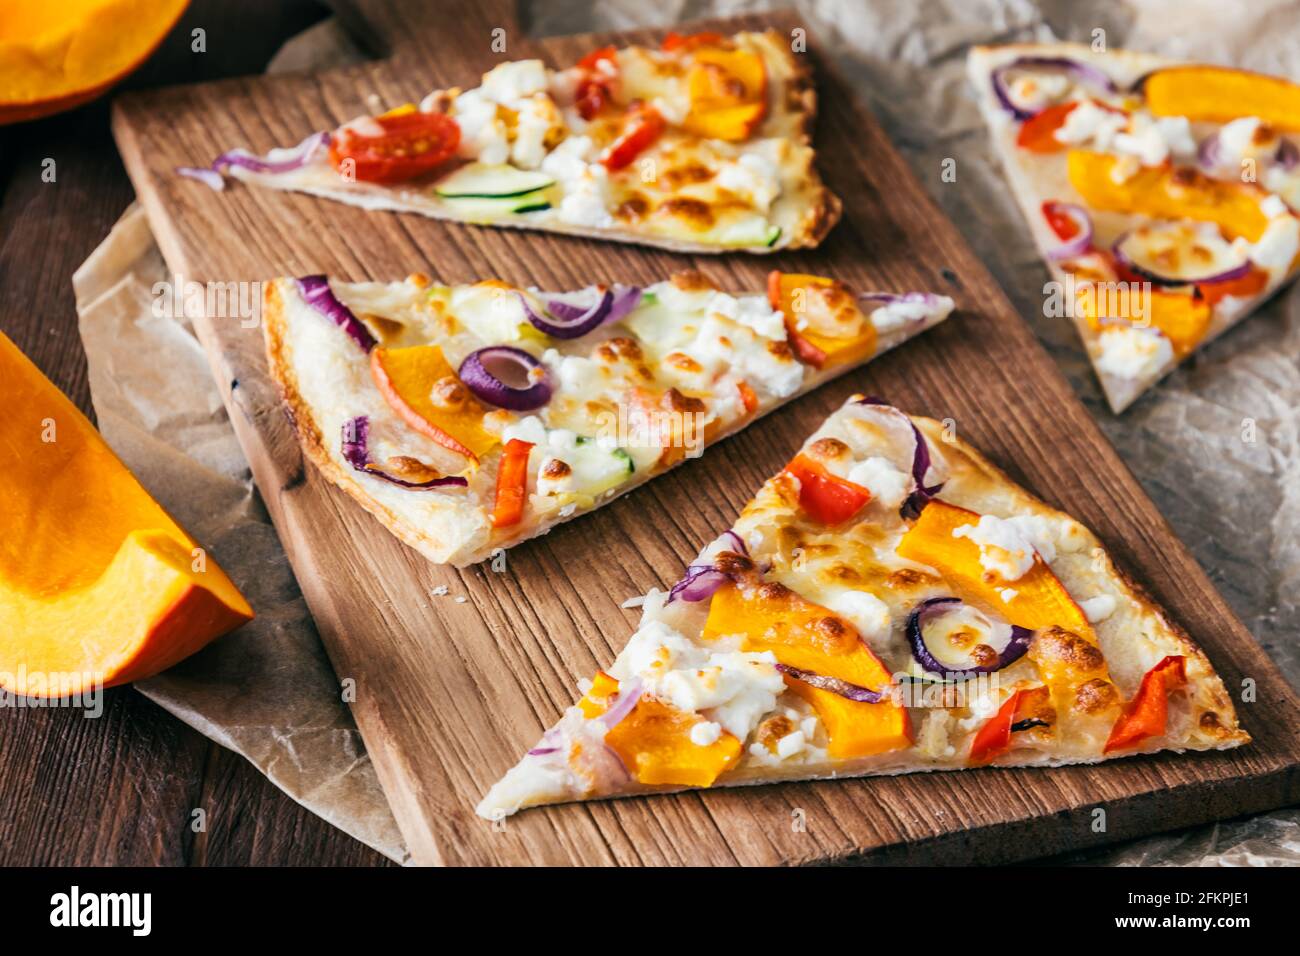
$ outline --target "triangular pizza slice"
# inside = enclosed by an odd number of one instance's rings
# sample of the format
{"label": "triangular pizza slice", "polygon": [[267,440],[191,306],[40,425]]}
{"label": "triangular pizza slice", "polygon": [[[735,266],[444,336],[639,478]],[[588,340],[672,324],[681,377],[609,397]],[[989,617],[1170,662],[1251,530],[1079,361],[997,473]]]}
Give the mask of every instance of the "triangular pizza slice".
{"label": "triangular pizza slice", "polygon": [[491,280],[468,285],[442,285],[421,274],[396,283],[333,283],[323,276],[277,280],[266,285],[263,321],[269,368],[285,399],[304,452],[326,478],[355,498],[397,536],[435,562],[469,565],[606,503],[817,385],[864,363],[948,317],[953,300],[929,293],[856,292],[829,278],[772,272],[766,293],[730,294],[699,273],[682,273],[643,288],[623,284],[554,294]]}
{"label": "triangular pizza slice", "polygon": [[480,86],[433,91],[422,101],[314,134],[295,148],[275,150],[263,157],[238,148],[220,156],[210,169],[178,171],[221,189],[224,174],[262,187],[310,193],[369,209],[399,210],[475,224],[528,228],[701,252],[740,250],[759,253],[817,245],[840,217],[840,202],[821,182],[810,141],[817,100],[809,68],[782,34],[771,32],[672,34],[661,47],[597,48],[567,69],[551,69],[538,59],[502,62],[482,76]]}
{"label": "triangular pizza slice", "polygon": [[583,695],[481,802],[478,814],[493,819],[536,805],[706,787],[994,766],[1049,766],[1090,763],[1140,752],[1226,749],[1248,742],[1224,685],[1201,650],[1115,567],[1095,536],[1075,520],[1032,497],[939,423],[857,395],[837,410],[745,508],[733,526],[705,548],[670,590],[645,595],[640,625],[614,662],[579,689]]}
{"label": "triangular pizza slice", "polygon": [[975,48],[968,58],[969,73],[1008,179],[1038,245],[1059,285],[1046,299],[1047,308],[1074,320],[1113,411],[1120,412],[1198,347],[1234,325],[1295,276],[1300,256],[1300,154],[1292,134],[1300,133],[1300,86],[1275,77],[1118,50],[1100,53],[1081,45],[1052,43]]}

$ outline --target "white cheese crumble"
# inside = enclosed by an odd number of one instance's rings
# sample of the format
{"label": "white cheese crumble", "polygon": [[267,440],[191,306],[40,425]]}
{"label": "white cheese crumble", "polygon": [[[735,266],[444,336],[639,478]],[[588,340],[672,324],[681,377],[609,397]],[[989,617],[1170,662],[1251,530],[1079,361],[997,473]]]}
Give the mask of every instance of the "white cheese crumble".
{"label": "white cheese crumble", "polygon": [[610,671],[610,675],[622,681],[633,676],[640,678],[646,691],[687,712],[698,713],[743,741],[765,715],[776,706],[776,700],[785,690],[784,678],[775,668],[776,658],[771,652],[748,652],[706,649],[693,644],[661,620],[645,623],[634,635]]}
{"label": "white cheese crumble", "polygon": [[1300,249],[1300,219],[1289,215],[1272,219],[1258,241],[1251,247],[1249,255],[1252,262],[1269,272],[1271,280],[1287,274]]}
{"label": "white cheese crumble", "polygon": [[1115,600],[1110,594],[1100,594],[1094,597],[1079,602],[1080,608],[1089,622],[1094,624],[1103,621],[1113,614],[1117,605]]}
{"label": "white cheese crumble", "polygon": [[766,213],[781,191],[778,168],[766,158],[756,153],[743,153],[736,161],[722,164],[717,174],[715,181],[719,187],[734,193],[750,202],[757,211]]}
{"label": "white cheese crumble", "polygon": [[1155,329],[1113,324],[1103,329],[1098,338],[1101,354],[1096,363],[1098,370],[1118,378],[1144,380],[1153,378],[1174,360],[1171,341]]}
{"label": "white cheese crumble", "polygon": [[781,738],[776,744],[776,755],[783,759],[787,759],[803,751],[806,743],[802,730],[796,730]]}
{"label": "white cheese crumble", "polygon": [[858,590],[846,590],[834,596],[827,605],[831,610],[847,619],[870,645],[877,646],[886,641],[890,635],[891,617],[888,606],[873,594]]}
{"label": "white cheese crumble", "polygon": [[689,735],[692,742],[699,746],[708,746],[716,742],[721,736],[722,728],[719,723],[711,721],[701,721],[692,727]]}
{"label": "white cheese crumble", "polygon": [[898,469],[888,460],[881,457],[873,456],[855,464],[849,471],[847,476],[848,480],[865,488],[870,492],[873,499],[889,509],[897,509],[915,488],[915,483],[911,475]]}
{"label": "white cheese crumble", "polygon": [[956,538],[966,538],[979,545],[981,565],[985,570],[996,574],[1006,581],[1017,581],[1033,566],[1035,554],[1034,547],[1011,520],[1002,519],[992,515],[982,515],[978,523],[962,525],[953,530],[952,536]]}
{"label": "white cheese crumble", "polygon": [[547,90],[548,80],[545,66],[540,59],[503,62],[482,76],[481,94],[498,103],[509,105],[521,99]]}

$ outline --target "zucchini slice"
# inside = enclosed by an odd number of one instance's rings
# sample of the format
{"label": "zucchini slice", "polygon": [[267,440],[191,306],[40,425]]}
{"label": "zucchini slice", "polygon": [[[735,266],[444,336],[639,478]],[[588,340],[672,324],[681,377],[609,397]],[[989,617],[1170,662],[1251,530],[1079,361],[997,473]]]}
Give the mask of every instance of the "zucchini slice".
{"label": "zucchini slice", "polygon": [[501,199],[519,197],[545,189],[555,184],[554,178],[538,171],[522,170],[507,164],[493,165],[478,163],[472,163],[458,169],[442,179],[435,186],[435,193],[444,198],[478,198]]}

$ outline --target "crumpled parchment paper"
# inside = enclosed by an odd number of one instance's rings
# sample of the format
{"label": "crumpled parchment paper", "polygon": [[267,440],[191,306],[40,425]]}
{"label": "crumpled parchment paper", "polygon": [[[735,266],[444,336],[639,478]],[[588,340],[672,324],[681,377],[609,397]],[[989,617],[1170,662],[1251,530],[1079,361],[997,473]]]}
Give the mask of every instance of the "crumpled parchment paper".
{"label": "crumpled parchment paper", "polygon": [[[1119,451],[1236,611],[1294,684],[1300,684],[1300,533],[1300,295],[1294,288],[1190,360],[1120,418],[1109,413],[1072,327],[1042,314],[1042,286],[1048,278],[1003,180],[967,86],[963,60],[969,44],[1070,39],[1091,42],[1102,29],[1105,42],[1300,77],[1300,50],[1289,27],[1300,21],[1298,0],[807,0],[798,4],[813,34],[871,108],[1026,317]],[[137,685],[141,691],[205,734],[244,755],[294,799],[394,859],[405,860],[405,850],[272,528],[267,521],[222,408],[197,342],[182,322],[151,317],[152,285],[167,275],[142,214],[133,208],[75,278],[95,410],[107,439],[167,507],[215,553],[261,613],[257,621],[165,674]],[[1119,865],[1270,865],[1300,863],[1300,810],[1292,809],[1077,854],[1070,861]],[[750,0],[607,0],[598,6],[573,0],[536,0],[522,4],[521,21],[536,35],[645,26],[787,6]],[[290,44],[279,59],[297,69],[335,65],[357,58],[340,31],[326,23]],[[937,172],[945,158],[957,159],[957,182],[943,184]]]}

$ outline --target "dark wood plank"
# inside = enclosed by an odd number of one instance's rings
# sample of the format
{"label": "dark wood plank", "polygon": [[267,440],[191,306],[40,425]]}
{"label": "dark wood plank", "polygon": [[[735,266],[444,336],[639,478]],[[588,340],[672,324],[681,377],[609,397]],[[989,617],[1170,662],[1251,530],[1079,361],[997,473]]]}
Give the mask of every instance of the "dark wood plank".
{"label": "dark wood plank", "polygon": [[[312,77],[239,81],[151,93],[123,100],[115,118],[118,140],[170,264],[191,279],[225,281],[322,271],[341,278],[398,278],[419,267],[450,283],[497,275],[509,281],[562,289],[599,281],[652,281],[684,266],[696,266],[730,288],[759,288],[770,267],[837,275],[862,288],[926,288],[951,293],[962,310],[952,320],[884,360],[812,394],[622,500],[511,552],[507,572],[447,569],[424,562],[305,466],[266,377],[259,333],[229,321],[200,323],[218,383],[241,382],[227,398],[239,434],[339,675],[359,681],[355,714],[411,850],[422,863],[808,863],[868,854],[874,860],[1001,861],[1088,846],[1300,799],[1298,702],[1115,454],[1024,323],[846,86],[817,59],[823,108],[818,135],[824,175],[846,202],[846,218],[819,251],[760,257],[694,257],[529,233],[461,227],[410,216],[374,215],[301,196],[234,187],[219,195],[171,174],[174,165],[202,163],[233,144],[263,149],[336,124],[365,109],[363,90],[394,106],[440,85],[466,84],[498,58],[487,45],[467,41],[486,25],[481,3],[459,8],[477,31],[450,33],[396,3],[389,28],[411,32],[399,69],[390,62]],[[960,432],[1032,490],[1089,524],[1206,648],[1231,688],[1248,676],[1259,683],[1259,702],[1240,707],[1254,744],[1230,753],[1134,759],[1092,768],[961,773],[718,791],[530,811],[498,831],[472,815],[478,797],[571,701],[575,681],[611,659],[636,618],[618,606],[623,598],[672,581],[699,545],[713,537],[824,415],[855,390],[885,395],[904,408],[954,420]],[[657,40],[650,30],[623,35],[511,40],[506,57],[539,53],[560,64],[610,40]],[[436,584],[469,598],[464,605],[428,597]],[[1110,826],[1100,835],[1089,826],[1095,806],[1107,808]],[[728,30],[772,21],[750,18],[715,25]],[[808,820],[803,833],[789,825],[796,809]]]}
{"label": "dark wood plank", "polygon": [[[243,759],[212,743],[130,689],[108,691],[103,717],[89,720],[70,710],[4,711],[0,725],[0,865],[174,865],[214,863],[383,865],[388,861],[291,801]],[[0,130],[0,327],[81,409],[93,417],[70,277],[135,196],[109,134],[109,103],[100,102],[65,115]],[[197,0],[156,56],[128,82],[133,87],[259,71],[282,42],[326,12],[309,0],[281,0],[277,2]],[[196,56],[190,49],[190,31],[200,25],[207,31],[208,53]],[[208,813],[208,832],[196,835],[190,825],[194,808]],[[54,159],[55,182],[42,181],[44,160]]]}

